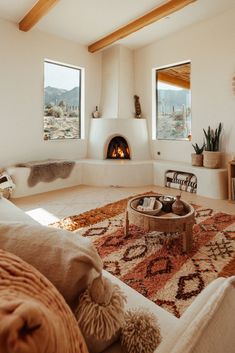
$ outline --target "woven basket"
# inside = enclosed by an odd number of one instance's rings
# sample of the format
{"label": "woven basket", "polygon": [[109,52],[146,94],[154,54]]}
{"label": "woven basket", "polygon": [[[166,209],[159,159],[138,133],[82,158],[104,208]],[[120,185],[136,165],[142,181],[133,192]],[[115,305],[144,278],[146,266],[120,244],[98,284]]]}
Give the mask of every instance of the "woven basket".
{"label": "woven basket", "polygon": [[191,154],[192,166],[203,166],[203,154],[199,154],[193,153]]}
{"label": "woven basket", "polygon": [[203,154],[203,166],[207,168],[216,169],[221,167],[222,161],[222,153],[217,151],[204,151]]}

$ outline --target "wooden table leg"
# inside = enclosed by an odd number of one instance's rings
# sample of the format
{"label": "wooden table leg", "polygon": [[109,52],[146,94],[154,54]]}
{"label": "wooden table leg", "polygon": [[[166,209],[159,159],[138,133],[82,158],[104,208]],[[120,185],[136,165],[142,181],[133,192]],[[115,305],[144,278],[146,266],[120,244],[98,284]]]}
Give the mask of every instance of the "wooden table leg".
{"label": "wooden table leg", "polygon": [[125,236],[128,236],[129,226],[129,225],[128,210],[127,212],[126,210],[125,219],[125,223],[124,230]]}
{"label": "wooden table leg", "polygon": [[185,230],[183,234],[183,251],[186,252],[186,253],[191,251],[192,247],[192,238],[193,224],[190,223],[185,225]]}

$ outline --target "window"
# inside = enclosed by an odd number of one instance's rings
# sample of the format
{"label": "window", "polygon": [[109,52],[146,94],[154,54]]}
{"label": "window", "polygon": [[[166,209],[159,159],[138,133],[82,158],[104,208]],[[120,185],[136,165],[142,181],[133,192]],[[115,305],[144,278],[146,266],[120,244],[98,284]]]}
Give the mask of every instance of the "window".
{"label": "window", "polygon": [[156,69],[156,129],[157,133],[156,135],[157,139],[176,140],[191,140],[191,100],[190,79],[191,63],[185,63],[161,69]]}
{"label": "window", "polygon": [[45,59],[44,64],[44,140],[73,139],[81,138],[81,82],[82,70],[79,68],[69,66],[64,64],[52,62]]}

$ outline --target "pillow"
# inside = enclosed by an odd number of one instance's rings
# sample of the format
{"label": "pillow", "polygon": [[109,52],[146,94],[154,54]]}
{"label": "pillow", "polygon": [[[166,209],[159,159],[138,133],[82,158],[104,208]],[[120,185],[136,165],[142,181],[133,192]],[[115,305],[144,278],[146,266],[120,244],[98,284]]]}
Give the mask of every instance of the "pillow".
{"label": "pillow", "polygon": [[102,270],[102,261],[90,240],[79,235],[66,231],[37,224],[29,224],[10,222],[12,223],[0,222],[0,248],[13,253],[32,265],[50,280],[63,296],[73,311],[77,307],[79,295],[86,289],[88,285]]}
{"label": "pillow", "polygon": [[0,249],[0,352],[25,353],[88,353],[87,347],[74,317],[63,298],[52,284],[41,274],[37,270],[14,255]]}

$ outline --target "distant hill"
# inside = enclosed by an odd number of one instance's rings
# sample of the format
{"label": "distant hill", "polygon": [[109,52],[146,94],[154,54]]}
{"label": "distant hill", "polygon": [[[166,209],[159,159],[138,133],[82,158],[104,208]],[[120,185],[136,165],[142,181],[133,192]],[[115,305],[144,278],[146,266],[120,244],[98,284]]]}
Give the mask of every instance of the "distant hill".
{"label": "distant hill", "polygon": [[73,89],[65,92],[61,95],[62,100],[63,100],[70,105],[79,105],[79,98],[80,92],[79,87],[74,87]]}
{"label": "distant hill", "polygon": [[47,105],[50,103],[59,104],[60,101],[65,101],[66,104],[71,105],[79,105],[79,101],[80,91],[79,87],[74,87],[73,89],[69,90],[54,88],[56,87],[47,86],[44,90],[45,94],[44,95],[44,104]]}

